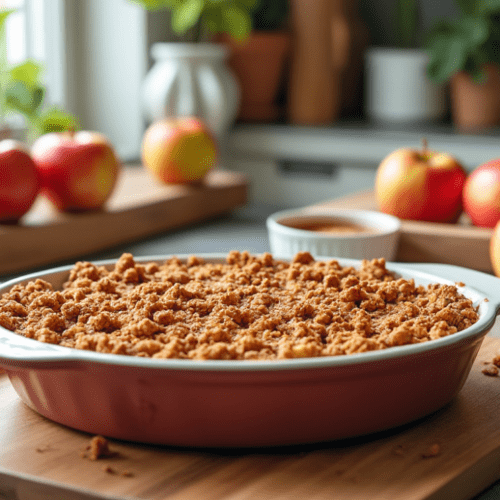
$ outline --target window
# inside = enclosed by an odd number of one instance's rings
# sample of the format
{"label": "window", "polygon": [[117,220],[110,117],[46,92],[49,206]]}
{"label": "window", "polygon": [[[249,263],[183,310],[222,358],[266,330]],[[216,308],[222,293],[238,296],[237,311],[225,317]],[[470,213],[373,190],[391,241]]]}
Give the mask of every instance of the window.
{"label": "window", "polygon": [[10,64],[17,64],[22,62],[27,59],[35,59],[42,62],[45,60],[45,50],[46,46],[44,34],[44,3],[52,0],[0,0],[0,8],[5,9],[17,9],[14,13],[9,16],[6,27],[7,47],[7,59]]}
{"label": "window", "polygon": [[[0,0],[0,9],[16,9],[8,18],[6,25],[6,50],[7,62],[12,65],[19,64],[29,59],[33,59],[44,66],[43,79],[47,88],[46,103],[65,106],[64,77],[65,64],[63,49],[64,45],[63,41],[64,31],[63,26],[64,0]],[[13,116],[6,119],[14,129],[22,126],[23,121],[18,117]]]}

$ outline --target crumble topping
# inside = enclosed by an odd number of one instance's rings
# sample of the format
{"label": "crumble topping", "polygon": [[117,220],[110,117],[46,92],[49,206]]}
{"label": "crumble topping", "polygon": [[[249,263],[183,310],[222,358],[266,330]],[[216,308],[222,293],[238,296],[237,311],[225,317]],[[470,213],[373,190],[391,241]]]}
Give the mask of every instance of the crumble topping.
{"label": "crumble topping", "polygon": [[385,259],[364,260],[358,269],[340,266],[336,260],[317,261],[307,252],[299,252],[291,262],[276,260],[268,253],[257,256],[232,250],[224,263],[208,263],[193,255],[184,263],[174,256],[163,263],[136,263],[131,254],[123,254],[111,271],[84,261],[74,265],[62,290],[54,290],[51,284],[40,279],[24,285],[16,285],[0,298],[0,326],[29,338],[73,348],[125,355],[159,358],[246,360],[267,360],[306,357],[345,355],[428,341],[456,333],[478,321],[478,314],[471,301],[460,294],[456,286],[441,284],[417,287],[413,280],[399,278],[385,268]]}

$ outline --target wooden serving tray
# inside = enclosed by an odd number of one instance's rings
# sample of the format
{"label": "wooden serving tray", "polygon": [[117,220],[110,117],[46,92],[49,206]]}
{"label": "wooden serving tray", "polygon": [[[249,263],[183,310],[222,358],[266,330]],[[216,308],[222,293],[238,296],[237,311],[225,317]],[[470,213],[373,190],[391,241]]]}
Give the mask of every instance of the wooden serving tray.
{"label": "wooden serving tray", "polygon": [[210,218],[224,213],[244,204],[247,196],[247,180],[243,174],[220,170],[211,171],[201,183],[194,185],[164,185],[155,180],[143,167],[125,167],[112,196],[103,210],[84,213],[59,213],[43,198],[39,197],[32,208],[18,225],[0,225],[0,275],[72,258]]}
{"label": "wooden serving tray", "polygon": [[[91,461],[80,456],[92,436],[51,422],[25,406],[14,392],[6,375],[0,375],[0,498],[38,500],[58,499],[71,500],[123,498],[131,500],[215,500],[270,499],[347,500],[359,499],[382,500],[468,500],[500,478],[500,428],[498,421],[500,410],[500,377],[485,376],[481,371],[500,349],[500,339],[486,337],[464,388],[449,406],[426,418],[397,430],[365,438],[334,443],[287,448],[251,450],[203,450],[160,447],[112,441],[109,446],[118,456]],[[500,335],[500,324],[496,323],[495,334]],[[438,455],[426,457],[433,449]]]}
{"label": "wooden serving tray", "polygon": [[[451,264],[491,273],[493,272],[489,254],[489,245],[493,230],[491,229],[475,227],[463,217],[457,224],[432,223],[403,220],[401,237],[396,260],[400,262],[418,262]],[[315,206],[320,207],[378,210],[373,191],[367,191],[329,201]]]}

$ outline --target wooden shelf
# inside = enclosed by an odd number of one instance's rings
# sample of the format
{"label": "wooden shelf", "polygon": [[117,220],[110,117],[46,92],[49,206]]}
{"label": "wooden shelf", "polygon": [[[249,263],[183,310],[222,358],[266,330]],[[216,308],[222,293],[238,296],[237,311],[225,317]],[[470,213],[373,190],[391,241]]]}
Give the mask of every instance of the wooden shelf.
{"label": "wooden shelf", "polygon": [[43,198],[39,197],[32,208],[21,221],[19,225],[0,225],[0,274],[10,273],[69,259],[194,223],[225,213],[245,203],[247,196],[247,181],[244,175],[228,171],[216,170],[209,173],[202,183],[194,185],[164,185],[154,179],[142,167],[129,167],[124,169],[114,193],[103,210],[83,213],[59,213]]}

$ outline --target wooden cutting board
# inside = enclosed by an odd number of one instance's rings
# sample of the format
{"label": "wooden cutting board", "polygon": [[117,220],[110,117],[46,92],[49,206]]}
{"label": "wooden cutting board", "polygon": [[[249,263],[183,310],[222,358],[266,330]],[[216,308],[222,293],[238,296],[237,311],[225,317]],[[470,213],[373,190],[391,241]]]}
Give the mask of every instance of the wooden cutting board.
{"label": "wooden cutting board", "polygon": [[104,210],[94,212],[65,214],[57,213],[47,201],[40,196],[19,225],[0,225],[0,275],[69,259],[203,220],[225,213],[245,203],[247,195],[247,179],[240,173],[218,170],[210,172],[203,181],[195,185],[164,185],[155,180],[141,166],[124,168],[115,190]]}
{"label": "wooden cutting board", "polygon": [[[491,273],[493,272],[489,254],[489,244],[493,231],[492,229],[474,227],[464,217],[456,224],[431,223],[414,221],[402,221],[402,228],[400,242],[396,260],[400,262],[419,262],[452,264]],[[315,206],[320,207],[377,210],[376,200],[372,191],[367,191],[329,201]]]}
{"label": "wooden cutting board", "polygon": [[[201,450],[158,447],[112,441],[110,447],[119,456],[93,461],[80,456],[91,436],[56,424],[38,415],[19,400],[5,375],[0,377],[0,498],[23,500],[72,500],[117,498],[159,500],[217,500],[270,499],[347,500],[467,500],[500,478],[500,377],[488,376],[482,373],[486,361],[490,361],[500,348],[500,339],[488,337],[484,342],[465,386],[452,403],[432,416],[398,430],[356,440],[291,448],[259,450]],[[440,448],[436,456],[424,457],[435,444]],[[496,323],[492,333],[500,336],[500,323]]]}

